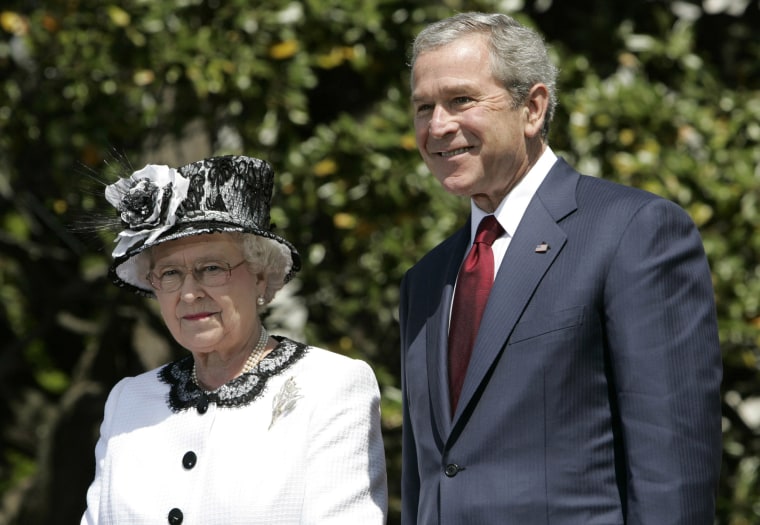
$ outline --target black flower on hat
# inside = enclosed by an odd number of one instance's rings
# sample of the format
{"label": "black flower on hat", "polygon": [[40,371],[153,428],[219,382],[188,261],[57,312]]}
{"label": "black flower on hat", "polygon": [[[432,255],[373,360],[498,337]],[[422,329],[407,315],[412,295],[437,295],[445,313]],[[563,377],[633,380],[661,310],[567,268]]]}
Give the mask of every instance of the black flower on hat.
{"label": "black flower on hat", "polygon": [[114,258],[120,257],[145,243],[150,243],[176,223],[178,208],[187,195],[189,181],[176,170],[167,166],[159,165],[148,165],[134,173],[128,178],[124,178],[108,186],[105,191],[106,199],[119,211],[124,229],[117,238],[117,246],[113,253]]}
{"label": "black flower on hat", "polygon": [[142,179],[133,186],[124,197],[119,206],[120,215],[124,225],[134,230],[151,229],[157,226],[166,219],[169,202],[173,193],[171,183],[161,188],[148,179]]}

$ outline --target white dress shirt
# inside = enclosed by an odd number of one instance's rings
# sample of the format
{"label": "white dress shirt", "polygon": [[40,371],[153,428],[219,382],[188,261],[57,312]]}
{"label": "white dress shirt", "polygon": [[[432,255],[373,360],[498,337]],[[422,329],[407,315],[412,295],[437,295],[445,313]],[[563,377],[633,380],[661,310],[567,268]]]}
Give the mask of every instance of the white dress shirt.
{"label": "white dress shirt", "polygon": [[[556,154],[547,146],[545,150],[534,165],[502,201],[494,212],[494,216],[506,232],[493,243],[492,248],[494,259],[494,279],[498,272],[511,240],[530,202],[541,184],[557,159]],[[482,219],[488,214],[479,208],[474,201],[471,201],[471,237],[470,246],[473,244],[478,227]]]}
{"label": "white dress shirt", "polygon": [[[497,275],[509,245],[529,204],[539,187],[554,164],[557,160],[556,154],[547,146],[537,161],[526,174],[501,202],[493,214],[504,230],[503,234],[495,240],[492,246],[492,251],[494,259],[494,280]],[[477,206],[474,200],[471,200],[471,234],[469,247],[465,252],[463,259],[467,256],[474,242],[479,224],[488,214]],[[453,305],[453,295],[450,307],[449,316]]]}

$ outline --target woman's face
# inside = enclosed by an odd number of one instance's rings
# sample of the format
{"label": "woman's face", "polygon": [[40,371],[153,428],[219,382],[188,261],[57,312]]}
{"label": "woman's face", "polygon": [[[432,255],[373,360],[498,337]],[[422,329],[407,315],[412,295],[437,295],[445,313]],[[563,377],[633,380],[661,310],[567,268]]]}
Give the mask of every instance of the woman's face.
{"label": "woman's face", "polygon": [[[228,355],[252,346],[254,335],[258,334],[258,318],[256,298],[265,291],[266,281],[248,272],[248,264],[240,264],[244,259],[240,244],[230,234],[218,233],[192,236],[162,243],[152,249],[151,257],[152,261],[151,272],[156,276],[166,272],[181,273],[185,275],[184,281],[178,290],[171,292],[155,290],[164,322],[177,342],[194,353],[217,352]],[[205,286],[197,281],[191,269],[200,267],[205,263],[221,263],[232,268],[229,280],[220,286]]]}

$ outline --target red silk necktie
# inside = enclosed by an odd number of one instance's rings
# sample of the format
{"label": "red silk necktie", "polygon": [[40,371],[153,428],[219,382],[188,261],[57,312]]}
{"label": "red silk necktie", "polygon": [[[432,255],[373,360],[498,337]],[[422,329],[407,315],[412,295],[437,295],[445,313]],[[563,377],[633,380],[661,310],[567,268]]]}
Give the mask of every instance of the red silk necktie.
{"label": "red silk necktie", "polygon": [[449,353],[448,358],[451,413],[454,414],[480,323],[494,279],[494,260],[491,245],[504,231],[492,214],[483,218],[479,225],[473,245],[459,271],[452,308],[449,332]]}

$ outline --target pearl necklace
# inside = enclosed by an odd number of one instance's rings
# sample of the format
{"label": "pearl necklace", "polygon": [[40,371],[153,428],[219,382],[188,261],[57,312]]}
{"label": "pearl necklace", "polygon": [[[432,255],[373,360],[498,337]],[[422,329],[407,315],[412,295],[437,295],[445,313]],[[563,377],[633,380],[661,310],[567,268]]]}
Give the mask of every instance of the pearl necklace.
{"label": "pearl necklace", "polygon": [[[260,336],[258,342],[249,355],[241,372],[241,375],[251,372],[261,359],[266,347],[268,341],[269,335],[263,324],[260,330]],[[218,391],[220,387],[210,391],[205,389],[201,384],[197,377],[196,366],[194,362],[192,370],[192,380],[198,388],[208,393]]]}

